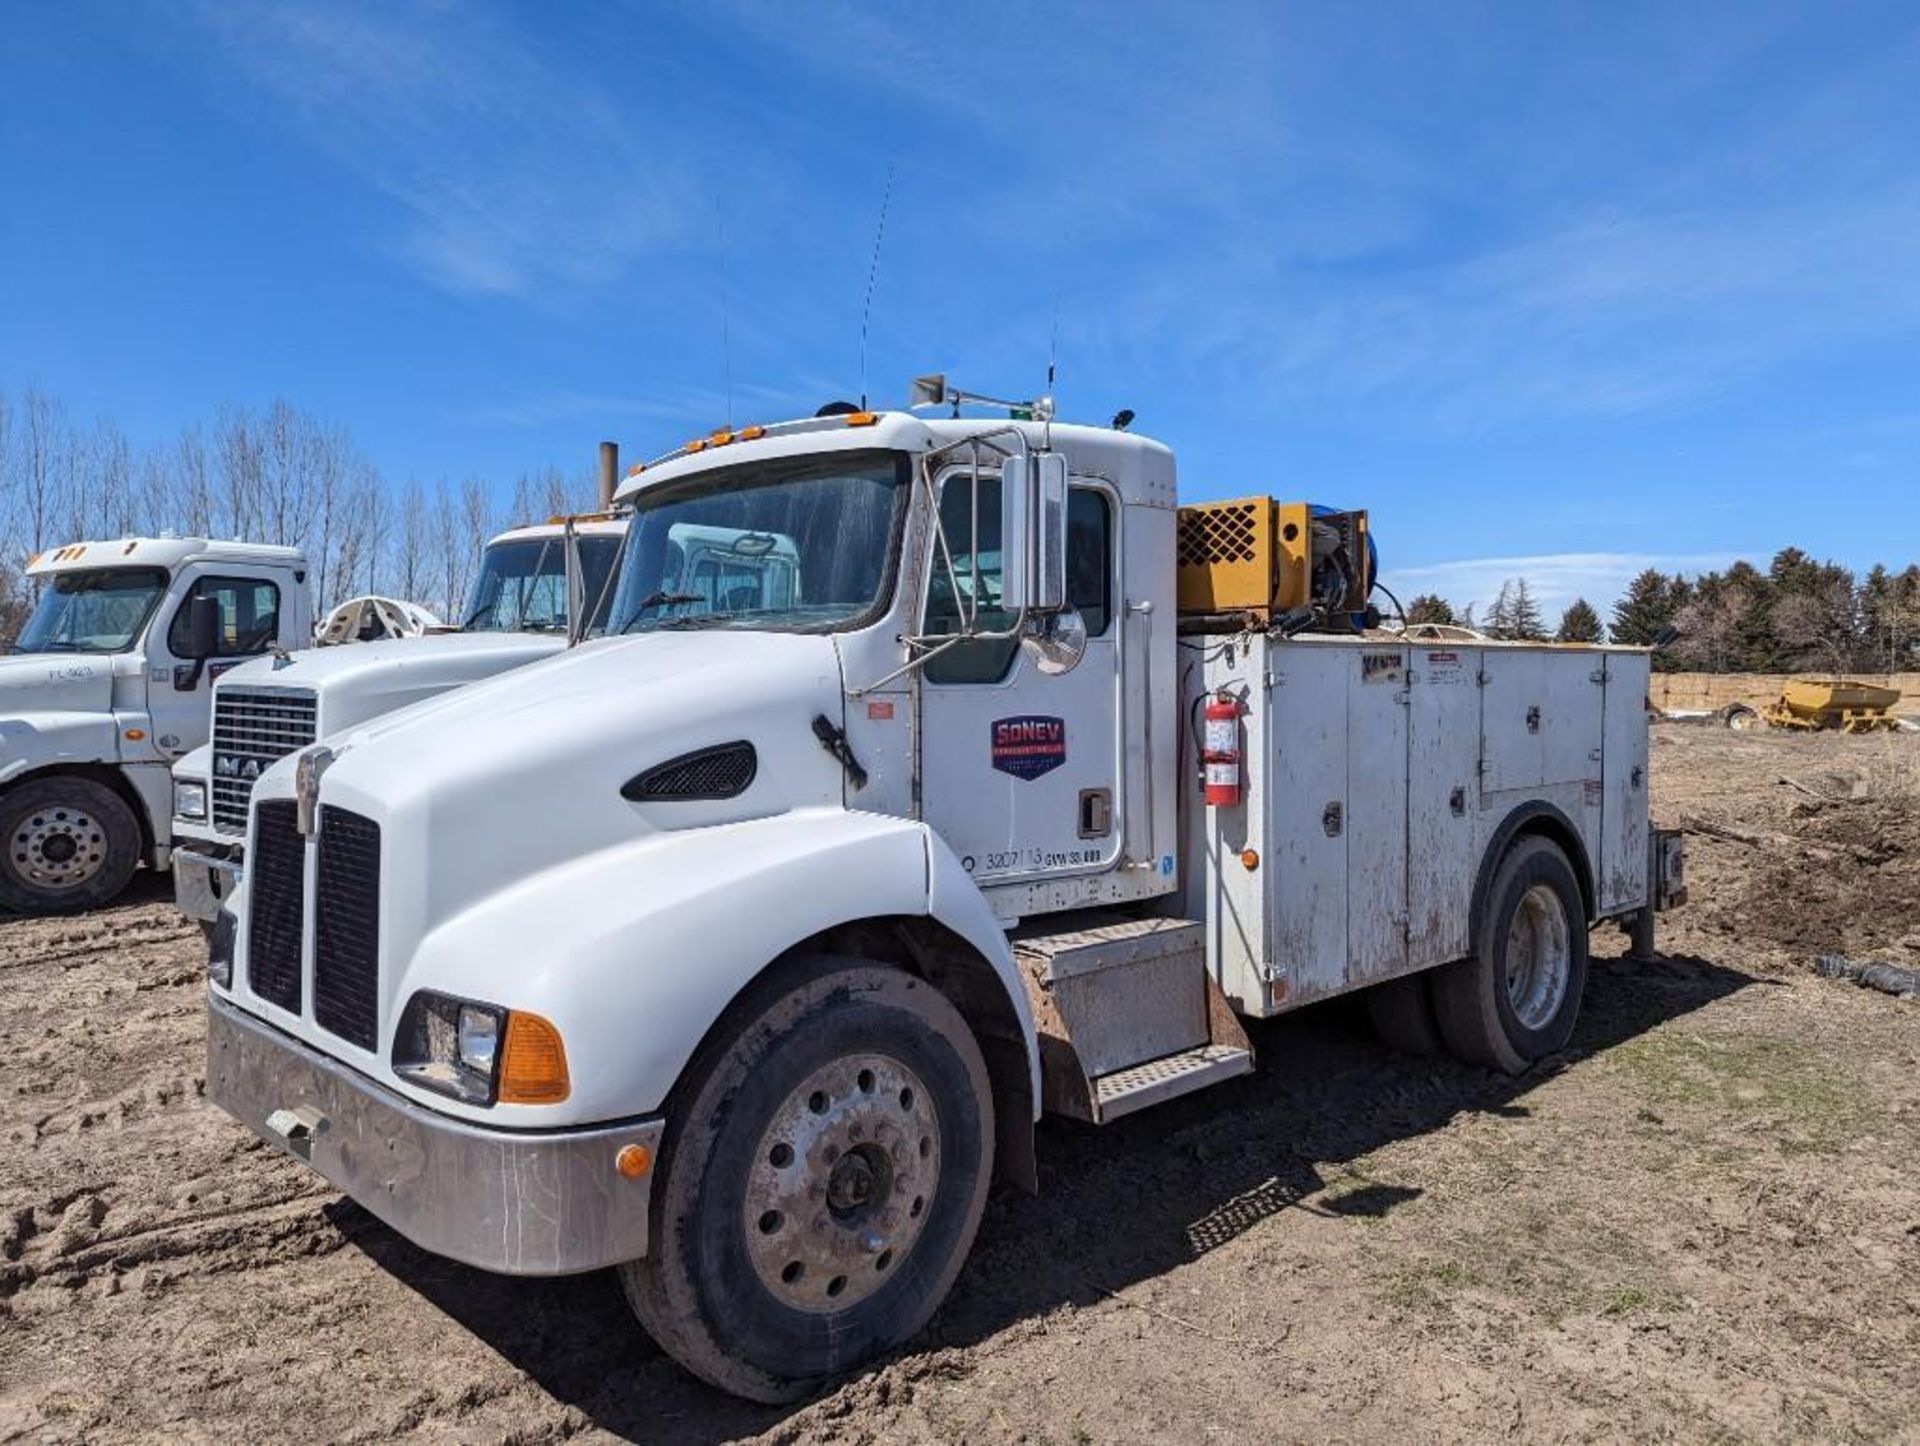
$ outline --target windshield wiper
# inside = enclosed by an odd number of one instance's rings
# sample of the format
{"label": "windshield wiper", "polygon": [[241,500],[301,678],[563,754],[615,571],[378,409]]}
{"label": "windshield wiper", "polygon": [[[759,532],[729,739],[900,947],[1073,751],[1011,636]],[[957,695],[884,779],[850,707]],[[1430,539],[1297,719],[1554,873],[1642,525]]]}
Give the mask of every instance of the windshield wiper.
{"label": "windshield wiper", "polygon": [[653,608],[706,601],[705,595],[657,590],[639,602],[621,628],[622,633],[631,631],[643,613]]}

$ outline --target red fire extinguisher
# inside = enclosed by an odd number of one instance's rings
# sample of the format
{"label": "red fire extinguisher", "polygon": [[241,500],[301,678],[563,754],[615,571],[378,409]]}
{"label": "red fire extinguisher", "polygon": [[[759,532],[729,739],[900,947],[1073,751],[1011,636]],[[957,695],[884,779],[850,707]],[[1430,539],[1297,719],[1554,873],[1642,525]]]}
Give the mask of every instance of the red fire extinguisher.
{"label": "red fire extinguisher", "polygon": [[1205,800],[1209,806],[1232,807],[1240,802],[1241,790],[1239,704],[1223,691],[1209,698],[1204,711],[1205,727],[1203,749]]}

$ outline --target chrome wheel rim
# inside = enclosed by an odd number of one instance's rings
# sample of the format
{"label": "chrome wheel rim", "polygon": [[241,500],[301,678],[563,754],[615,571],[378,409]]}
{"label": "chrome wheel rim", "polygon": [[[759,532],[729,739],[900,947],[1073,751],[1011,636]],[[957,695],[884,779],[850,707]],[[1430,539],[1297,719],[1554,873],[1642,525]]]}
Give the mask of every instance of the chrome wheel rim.
{"label": "chrome wheel rim", "polygon": [[1530,887],[1522,897],[1507,930],[1505,956],[1507,999],[1515,1017],[1525,1029],[1541,1031],[1557,1014],[1565,995],[1571,970],[1571,932],[1558,892],[1541,882]]}
{"label": "chrome wheel rim", "polygon": [[16,872],[26,881],[44,889],[63,890],[82,886],[100,872],[106,863],[107,843],[104,828],[88,812],[69,805],[53,805],[32,810],[17,820],[7,851]]}
{"label": "chrome wheel rim", "polygon": [[816,1314],[844,1310],[875,1294],[896,1272],[923,1232],[938,1182],[941,1162],[938,1114],[920,1077],[899,1061],[881,1055],[858,1055],[836,1060],[811,1074],[788,1095],[761,1136],[749,1173],[742,1220],[751,1265],[763,1286],[782,1304]]}

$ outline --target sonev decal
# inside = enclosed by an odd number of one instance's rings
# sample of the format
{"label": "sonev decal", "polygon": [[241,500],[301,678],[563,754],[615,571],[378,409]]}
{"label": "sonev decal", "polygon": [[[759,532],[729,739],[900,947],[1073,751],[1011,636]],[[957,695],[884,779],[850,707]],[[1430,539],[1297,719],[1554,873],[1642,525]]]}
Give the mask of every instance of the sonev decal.
{"label": "sonev decal", "polygon": [[1064,764],[1068,755],[1064,721],[1057,717],[1027,715],[995,720],[991,723],[990,747],[992,767],[997,770],[1029,782]]}

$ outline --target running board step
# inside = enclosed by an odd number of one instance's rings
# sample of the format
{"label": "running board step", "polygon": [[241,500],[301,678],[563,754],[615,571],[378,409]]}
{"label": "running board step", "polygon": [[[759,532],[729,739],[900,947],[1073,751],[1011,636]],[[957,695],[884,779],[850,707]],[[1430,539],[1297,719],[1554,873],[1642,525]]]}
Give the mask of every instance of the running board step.
{"label": "running board step", "polygon": [[1251,1049],[1209,1044],[1105,1075],[1094,1081],[1094,1106],[1096,1123],[1105,1123],[1151,1106],[1251,1072],[1254,1064]]}
{"label": "running board step", "polygon": [[1039,926],[1016,930],[1010,940],[1027,989],[1040,1049],[1043,1107],[1049,1113],[1100,1123],[1252,1069],[1251,1046],[1207,965],[1204,928],[1197,920],[1091,912],[1042,920]]}

